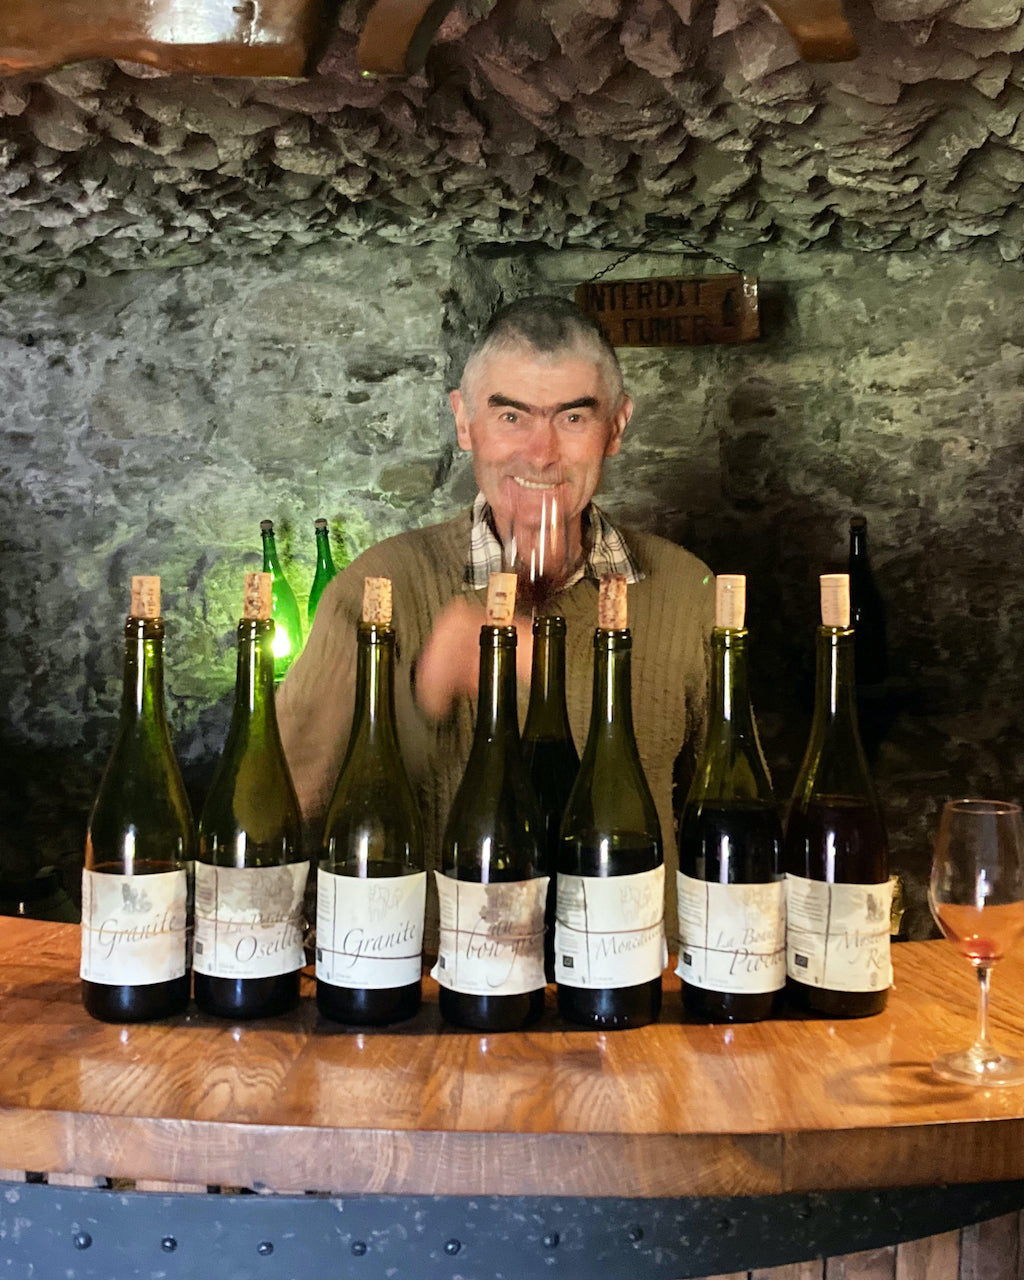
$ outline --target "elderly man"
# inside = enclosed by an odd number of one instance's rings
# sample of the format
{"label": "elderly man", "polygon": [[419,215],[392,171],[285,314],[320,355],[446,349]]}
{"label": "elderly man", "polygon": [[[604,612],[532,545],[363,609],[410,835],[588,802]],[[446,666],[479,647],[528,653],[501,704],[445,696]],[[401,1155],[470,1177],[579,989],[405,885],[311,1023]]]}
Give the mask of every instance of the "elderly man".
{"label": "elderly man", "polygon": [[[650,533],[619,530],[592,502],[606,458],[618,452],[632,409],[614,351],[595,325],[566,300],[542,297],[517,300],[498,312],[468,358],[460,388],[450,394],[460,447],[472,453],[479,493],[472,509],[445,523],[398,535],[369,549],[333,580],[323,596],[308,644],[278,693],[278,713],[284,745],[307,826],[317,836],[347,742],[353,699],[356,630],[365,575],[391,577],[399,653],[396,665],[396,710],[403,753],[423,815],[428,870],[438,865],[444,825],[468,755],[473,731],[479,633],[489,572],[502,568],[503,544],[537,522],[542,505],[554,499],[564,518],[568,549],[565,572],[543,610],[564,616],[567,624],[567,702],[574,736],[582,749],[589,719],[598,580],[605,571],[622,572],[629,583],[629,619],[634,638],[633,706],[639,752],[656,802],[666,848],[669,933],[674,933],[673,765],[694,755],[703,729],[706,694],[706,640],[713,622],[714,584],[708,569],[690,553]],[[529,674],[530,629],[528,619],[520,627],[520,675]],[[528,682],[520,680],[521,711],[525,709]],[[436,939],[428,920],[427,945]]]}

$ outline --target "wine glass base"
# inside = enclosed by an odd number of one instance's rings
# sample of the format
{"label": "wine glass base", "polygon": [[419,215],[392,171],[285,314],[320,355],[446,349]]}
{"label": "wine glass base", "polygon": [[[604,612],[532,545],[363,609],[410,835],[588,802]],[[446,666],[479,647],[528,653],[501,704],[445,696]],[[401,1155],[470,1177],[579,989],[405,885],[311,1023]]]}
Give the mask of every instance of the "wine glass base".
{"label": "wine glass base", "polygon": [[931,1063],[932,1070],[943,1079],[986,1087],[1024,1085],[1024,1059],[1006,1056],[993,1051],[979,1052],[972,1048],[942,1055]]}

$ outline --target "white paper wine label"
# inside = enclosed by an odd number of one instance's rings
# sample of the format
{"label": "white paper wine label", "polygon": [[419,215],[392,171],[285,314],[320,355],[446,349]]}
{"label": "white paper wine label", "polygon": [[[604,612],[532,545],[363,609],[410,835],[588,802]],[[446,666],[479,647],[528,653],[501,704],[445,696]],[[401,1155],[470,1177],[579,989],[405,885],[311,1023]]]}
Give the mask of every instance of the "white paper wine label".
{"label": "white paper wine label", "polygon": [[705,882],[677,872],[677,893],[680,942],[677,975],[692,986],[727,994],[749,994],[774,992],[784,986],[786,970],[785,882],[726,884]]}
{"label": "white paper wine label", "polygon": [[195,934],[193,964],[195,972],[219,978],[248,978],[271,977],[291,972],[303,966],[303,899],[309,864],[305,861],[281,866],[244,868],[213,866],[197,860],[195,867]]}
{"label": "white paper wine label", "polygon": [[153,874],[121,875],[84,869],[82,883],[82,949],[80,975],[85,980],[104,984],[139,986],[174,980],[186,973],[188,880],[184,869]]}
{"label": "white paper wine label", "polygon": [[322,869],[318,870],[316,978],[335,986],[354,989],[384,990],[410,985],[420,980],[426,889],[426,872],[394,877],[366,878],[334,874]]}
{"label": "white paper wine label", "polygon": [[658,979],[667,961],[664,922],[664,865],[646,872],[608,877],[585,877],[558,873],[555,936],[555,980],[561,985],[590,989],[622,988]]}
{"label": "white paper wine label", "polygon": [[872,885],[824,882],[789,874],[787,880],[787,972],[790,978],[810,986],[836,991],[867,992],[887,989],[892,981],[890,946],[890,912],[892,889],[890,881]]}
{"label": "white paper wine label", "polygon": [[545,987],[543,948],[545,906],[548,876],[522,881],[483,884],[455,879],[435,871],[439,902],[439,955],[431,975],[442,987],[468,995],[518,995]]}

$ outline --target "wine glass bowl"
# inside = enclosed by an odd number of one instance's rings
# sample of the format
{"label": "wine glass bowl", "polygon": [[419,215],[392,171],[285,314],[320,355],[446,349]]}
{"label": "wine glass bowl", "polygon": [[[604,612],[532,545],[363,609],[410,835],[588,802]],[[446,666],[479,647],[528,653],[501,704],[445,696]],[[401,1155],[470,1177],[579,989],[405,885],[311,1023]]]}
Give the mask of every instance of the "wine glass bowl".
{"label": "wine glass bowl", "polygon": [[569,546],[567,513],[563,497],[561,477],[556,475],[543,483],[517,490],[512,507],[509,535],[504,548],[504,568],[518,576],[517,602],[525,611],[536,611],[566,585],[572,568]]}
{"label": "wine glass bowl", "polygon": [[931,912],[942,933],[974,966],[979,982],[978,1028],[974,1044],[967,1049],[944,1054],[932,1063],[933,1070],[943,1078],[986,1086],[1024,1084],[1024,1060],[1008,1057],[995,1049],[988,1036],[988,1001],[991,968],[1024,937],[1024,828],[1020,805],[1011,802],[977,799],[959,799],[944,805],[935,842],[928,895]]}

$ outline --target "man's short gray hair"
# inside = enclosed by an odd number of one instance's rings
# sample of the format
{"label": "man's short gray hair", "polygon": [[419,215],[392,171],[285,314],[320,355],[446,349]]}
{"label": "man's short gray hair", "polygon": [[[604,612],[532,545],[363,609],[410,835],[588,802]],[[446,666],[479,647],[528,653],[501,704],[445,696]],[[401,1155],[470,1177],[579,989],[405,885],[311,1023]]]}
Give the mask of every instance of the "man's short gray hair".
{"label": "man's short gray hair", "polygon": [[576,358],[591,360],[601,371],[613,413],[620,407],[624,395],[622,373],[615,350],[597,324],[569,300],[557,296],[537,295],[514,300],[496,311],[472,349],[465,363],[460,386],[464,398],[472,405],[476,381],[485,362],[494,355],[532,353],[553,359]]}

